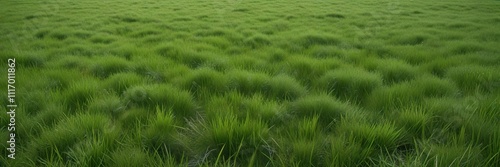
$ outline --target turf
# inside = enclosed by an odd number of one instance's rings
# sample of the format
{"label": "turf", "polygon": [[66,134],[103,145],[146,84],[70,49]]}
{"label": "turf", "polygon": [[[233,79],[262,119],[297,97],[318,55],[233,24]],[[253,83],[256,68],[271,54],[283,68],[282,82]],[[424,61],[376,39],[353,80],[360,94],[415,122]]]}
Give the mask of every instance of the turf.
{"label": "turf", "polygon": [[[287,166],[500,166],[500,29],[500,0],[405,1],[387,0],[245,0],[205,0],[165,1],[147,0],[99,1],[95,0],[19,1],[3,0],[0,5],[0,62],[16,58],[16,95],[18,107],[16,114],[16,159],[9,159],[6,148],[1,151],[0,166]],[[8,114],[2,114],[0,120],[2,148],[9,147]],[[8,112],[6,95],[0,97],[0,112]],[[8,63],[0,63],[2,78],[7,79]],[[7,80],[1,79],[0,87],[7,88]]]}

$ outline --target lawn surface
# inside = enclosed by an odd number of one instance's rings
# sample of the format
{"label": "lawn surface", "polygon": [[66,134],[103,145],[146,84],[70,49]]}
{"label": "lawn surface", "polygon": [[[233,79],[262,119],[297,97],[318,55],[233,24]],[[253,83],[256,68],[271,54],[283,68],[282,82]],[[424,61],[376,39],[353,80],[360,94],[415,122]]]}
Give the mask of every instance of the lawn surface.
{"label": "lawn surface", "polygon": [[[413,0],[190,0],[177,1],[137,0],[109,1],[87,0],[24,1],[2,0],[0,4],[0,64],[1,73],[0,122],[1,166],[284,166],[500,166],[500,21],[500,0],[451,0],[447,1]],[[8,59],[15,59],[16,114],[16,159],[8,158],[9,123],[7,89]]]}

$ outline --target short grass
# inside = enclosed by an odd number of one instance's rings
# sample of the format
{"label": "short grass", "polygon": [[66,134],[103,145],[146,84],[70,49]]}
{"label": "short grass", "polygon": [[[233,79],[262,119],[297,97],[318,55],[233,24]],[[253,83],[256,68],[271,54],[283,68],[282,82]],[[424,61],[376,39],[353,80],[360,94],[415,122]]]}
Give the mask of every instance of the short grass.
{"label": "short grass", "polygon": [[[500,30],[500,0],[465,0],[445,1],[418,0],[408,1],[384,0],[275,0],[233,0],[137,1],[133,0],[113,1],[82,0],[78,1],[0,1],[0,62],[6,62],[10,58],[16,58],[16,98],[18,105],[16,116],[16,160],[7,158],[7,149],[1,151],[0,166],[293,166],[500,166]],[[3,114],[0,118],[1,148],[7,148],[9,116]],[[0,96],[0,112],[6,113],[7,96]],[[0,87],[7,88],[7,80],[1,79]],[[1,70],[7,68],[7,63],[0,63]],[[7,70],[0,76],[7,79]]]}

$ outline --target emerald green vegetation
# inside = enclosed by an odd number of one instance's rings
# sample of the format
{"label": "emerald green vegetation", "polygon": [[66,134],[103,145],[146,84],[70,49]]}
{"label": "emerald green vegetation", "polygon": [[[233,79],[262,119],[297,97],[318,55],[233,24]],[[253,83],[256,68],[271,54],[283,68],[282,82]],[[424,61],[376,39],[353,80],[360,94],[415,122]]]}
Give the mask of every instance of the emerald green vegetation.
{"label": "emerald green vegetation", "polygon": [[403,1],[395,0],[246,0],[144,0],[101,1],[95,0],[19,1],[5,0],[0,2],[0,49],[1,89],[7,87],[7,59],[16,59],[16,159],[8,158],[9,125],[7,90],[2,89],[0,127],[0,166],[205,166],[470,166],[500,166],[500,0],[454,0],[444,1],[422,0]]}

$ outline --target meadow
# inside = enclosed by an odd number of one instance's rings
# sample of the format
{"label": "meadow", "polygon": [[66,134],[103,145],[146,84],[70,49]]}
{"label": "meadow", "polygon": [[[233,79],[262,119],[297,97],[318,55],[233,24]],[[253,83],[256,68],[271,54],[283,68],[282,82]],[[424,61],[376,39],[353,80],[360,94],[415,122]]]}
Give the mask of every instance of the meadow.
{"label": "meadow", "polygon": [[[281,166],[285,167],[302,166],[500,166],[500,0],[453,0],[443,1],[421,0],[188,0],[179,1],[137,0],[108,1],[88,0],[20,1],[4,0],[0,2],[0,89],[0,129],[0,166],[118,166]],[[16,159],[8,158],[9,123],[7,90],[8,60],[16,58]]]}

